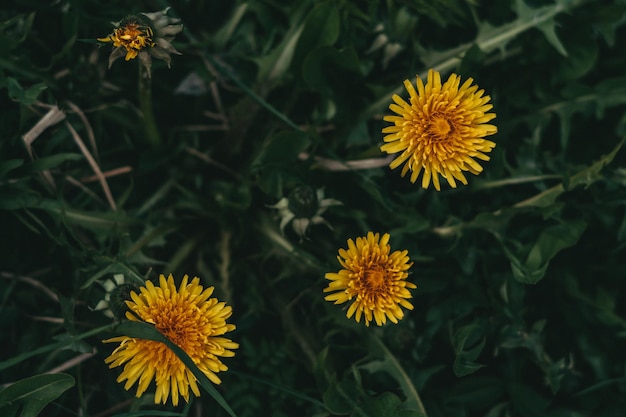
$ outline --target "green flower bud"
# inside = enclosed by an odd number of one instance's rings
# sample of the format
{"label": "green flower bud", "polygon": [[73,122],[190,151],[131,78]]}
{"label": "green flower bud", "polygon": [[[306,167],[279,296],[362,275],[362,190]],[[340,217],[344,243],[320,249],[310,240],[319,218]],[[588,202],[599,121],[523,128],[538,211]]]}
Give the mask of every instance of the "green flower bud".
{"label": "green flower bud", "polygon": [[309,186],[303,185],[295,188],[290,194],[288,198],[288,208],[295,216],[295,218],[312,218],[317,212],[319,208],[319,203],[316,191],[315,189]]}

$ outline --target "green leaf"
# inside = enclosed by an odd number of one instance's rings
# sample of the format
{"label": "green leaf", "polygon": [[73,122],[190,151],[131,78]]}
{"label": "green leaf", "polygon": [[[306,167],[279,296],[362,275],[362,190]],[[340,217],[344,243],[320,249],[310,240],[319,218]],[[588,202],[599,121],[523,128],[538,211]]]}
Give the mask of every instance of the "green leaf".
{"label": "green leaf", "polygon": [[[601,81],[595,87],[591,87],[577,83],[571,83],[561,90],[561,94],[566,100],[553,103],[541,110],[544,114],[552,112],[556,114],[560,119],[561,131],[561,147],[565,149],[569,141],[572,117],[579,112],[586,116],[595,113],[596,118],[602,119],[606,109],[617,106],[623,105],[626,101],[626,77],[613,77]],[[569,61],[576,61],[576,57],[580,54],[584,53],[584,44],[582,48],[573,50],[571,58],[560,65],[564,68],[560,72],[568,72],[571,70],[565,68],[576,64],[569,63]],[[571,76],[566,73],[561,76]],[[576,71],[575,67],[570,69]],[[573,76],[578,76],[578,74],[573,74]]]}
{"label": "green leaf", "polygon": [[327,370],[328,366],[327,364],[328,354],[328,345],[319,352],[315,359],[313,367],[313,374],[315,378],[317,385],[321,391],[325,391],[328,387],[331,379],[331,376]]}
{"label": "green leaf", "polygon": [[303,18],[307,8],[306,2],[300,2],[297,8],[294,9],[291,16],[291,25],[280,43],[268,54],[260,58],[256,59],[259,69],[258,80],[264,85],[264,89],[268,91],[282,78],[291,65],[297,43],[304,29],[305,25]]}
{"label": "green leaf", "polygon": [[112,275],[120,273],[122,274],[132,282],[136,285],[141,285],[145,283],[144,279],[133,269],[124,263],[118,261],[114,262],[111,259],[112,263],[108,264],[107,266],[91,276],[81,285],[80,289],[86,289],[103,276],[108,275]]}
{"label": "green leaf", "polygon": [[38,205],[42,198],[40,194],[32,189],[20,186],[16,184],[8,184],[0,187],[0,210],[18,210],[23,208],[34,207]]}
{"label": "green leaf", "polygon": [[362,394],[362,389],[353,381],[345,379],[339,382],[335,380],[330,381],[327,389],[323,394],[322,398],[325,406],[328,411],[334,414],[347,414],[354,410],[361,409],[357,400]]}
{"label": "green leaf", "polygon": [[411,379],[396,358],[379,337],[372,336],[371,340],[374,348],[380,352],[383,359],[372,361],[358,368],[364,369],[371,373],[380,372],[385,372],[394,378],[402,390],[406,398],[406,406],[412,409],[419,410],[420,415],[427,416],[419,394]]}
{"label": "green leaf", "polygon": [[[521,0],[517,0],[515,9],[518,15],[517,20],[498,26],[493,26],[486,21],[479,23],[477,37],[472,41],[449,49],[443,52],[427,49],[419,45],[417,47],[420,59],[424,64],[424,68],[432,68],[441,72],[447,72],[453,70],[461,61],[468,50],[476,44],[486,55],[499,49],[504,57],[506,49],[506,45],[522,33],[532,28],[554,24],[554,17],[561,13],[569,11],[585,3],[582,1],[558,0],[557,4],[530,9]],[[399,82],[399,86],[387,94],[383,94],[381,98],[368,107],[366,114],[371,115],[378,113],[385,107],[389,105],[390,99],[394,94],[402,94],[404,87]],[[426,70],[420,74],[423,80],[426,75]]]}
{"label": "green leaf", "polygon": [[528,199],[513,205],[517,208],[530,206],[539,207],[546,207],[554,203],[558,196],[566,190],[572,189],[577,186],[582,185],[588,186],[600,178],[600,171],[613,160],[617,153],[625,143],[623,138],[609,154],[605,155],[593,164],[570,177],[566,188],[563,183],[548,189]]}
{"label": "green leaf", "polygon": [[393,417],[404,416],[408,417],[411,416],[420,417],[424,415],[414,410],[407,410],[401,411],[404,407],[399,397],[394,394],[389,392],[386,392],[376,397],[370,397],[364,402],[362,408],[366,410],[366,414],[358,414],[359,416],[364,415],[375,417]]}
{"label": "green leaf", "polygon": [[34,173],[54,168],[67,161],[71,161],[84,159],[84,155],[77,153],[58,153],[50,156],[39,158],[23,166],[24,173]]}
{"label": "green leaf", "polygon": [[567,366],[565,358],[561,358],[561,359],[551,364],[546,371],[546,380],[550,387],[552,393],[555,394],[559,391],[563,379],[568,372]]}
{"label": "green leaf", "polygon": [[[65,333],[54,337],[54,339],[59,341],[63,343],[63,350],[68,350],[79,353],[89,353],[93,351],[93,346],[85,341],[76,339],[70,333]],[[69,328],[73,329],[73,323],[68,322],[65,326]],[[74,306],[69,306],[67,307],[71,308]],[[65,317],[68,314],[64,314]]]}
{"label": "green leaf", "polygon": [[522,383],[513,382],[508,385],[508,392],[515,410],[523,417],[528,417],[543,416],[550,402],[549,400],[543,397],[533,389]]}
{"label": "green leaf", "polygon": [[48,88],[45,83],[39,83],[32,86],[28,88],[24,89],[15,78],[7,77],[7,84],[9,95],[12,99],[17,101],[24,105],[29,106],[33,104],[36,100],[40,93],[44,90]]}
{"label": "green leaf", "polygon": [[[299,72],[303,62],[309,53],[318,47],[332,45],[337,41],[340,31],[340,19],[336,1],[330,0],[326,1],[318,2],[307,16],[304,23],[302,32],[298,40],[294,55],[293,67],[296,72]],[[307,64],[305,62],[303,70],[306,69]]]}
{"label": "green leaf", "polygon": [[484,366],[475,362],[485,346],[486,340],[482,335],[483,331],[482,326],[474,323],[462,327],[455,332],[453,336],[453,345],[456,356],[453,366],[453,370],[456,376],[461,377],[473,373]]}
{"label": "green leaf", "polygon": [[[542,19],[535,25],[544,35],[549,43],[563,56],[567,56],[567,52],[558,38],[555,31],[556,23],[552,17],[569,6],[569,1],[557,1],[557,4],[553,6],[546,6],[538,8],[531,8],[527,6],[523,0],[516,0],[514,8],[519,18],[528,21],[538,20]],[[540,18],[546,15],[546,18]]]}
{"label": "green leaf", "polygon": [[0,23],[0,56],[9,56],[9,52],[19,47],[19,46],[27,37],[31,30],[35,16],[35,12],[33,12],[28,15],[20,14]]}
{"label": "green leaf", "polygon": [[364,192],[374,201],[378,202],[380,205],[390,212],[393,212],[393,208],[390,204],[389,199],[385,196],[384,189],[375,181],[366,174],[359,171],[357,179],[358,185],[361,189]]}
{"label": "green leaf", "polygon": [[469,375],[477,371],[485,366],[485,365],[470,361],[463,358],[463,356],[457,356],[453,364],[453,372],[457,377],[461,377]]}
{"label": "green leaf", "polygon": [[263,170],[258,180],[258,186],[262,189],[264,193],[277,199],[281,198],[283,195],[283,189],[284,177],[283,172],[277,169],[270,169],[268,170]]}
{"label": "green leaf", "polygon": [[459,65],[458,73],[461,74],[471,73],[474,68],[480,68],[486,57],[486,54],[479,48],[477,44],[474,44],[466,51]]}
{"label": "green leaf", "polygon": [[266,379],[258,378],[251,375],[242,373],[235,371],[229,371],[234,374],[244,378],[248,379],[257,383],[263,384],[275,389],[283,392],[289,395],[306,401],[319,407],[323,407],[325,405],[320,401],[302,393],[302,392],[288,386],[285,386],[271,382]]}
{"label": "green leaf", "polygon": [[53,401],[75,384],[74,378],[68,374],[60,374],[46,374],[38,375],[21,380],[9,386],[0,392],[0,414],[7,417],[11,415],[7,410],[16,410],[16,406],[23,408],[20,417],[36,417],[46,405]]}
{"label": "green leaf", "polygon": [[327,95],[331,95],[336,90],[342,91],[347,86],[351,85],[351,83],[346,83],[346,79],[351,80],[360,79],[362,75],[358,56],[356,52],[353,48],[346,48],[341,51],[329,46],[315,49],[308,55],[305,61],[303,71],[303,77],[308,86],[312,89]]}
{"label": "green leaf", "polygon": [[562,250],[575,244],[581,236],[587,225],[585,221],[575,221],[575,222],[560,224],[548,227],[541,234],[530,250],[524,262],[520,262],[519,257],[515,256],[509,249],[504,252],[510,260],[514,278],[519,282],[526,284],[535,284],[543,278],[549,265],[550,260]]}
{"label": "green leaf", "polygon": [[189,368],[200,384],[230,416],[235,417],[237,416],[223,397],[216,389],[213,384],[208,378],[197,366],[189,356],[185,352],[157,330],[153,325],[143,322],[137,322],[127,321],[116,326],[115,331],[121,335],[142,339],[157,341],[166,344],[168,348],[174,352],[185,365]]}
{"label": "green leaf", "polygon": [[407,408],[407,404],[402,402],[399,397],[392,393],[386,392],[376,397],[367,396],[363,390],[359,385],[359,381],[354,381],[350,379],[345,379],[338,383],[333,380],[328,388],[324,393],[323,398],[326,409],[333,414],[349,414],[355,417],[426,417],[425,412]]}
{"label": "green leaf", "polygon": [[[390,10],[392,14],[389,18],[389,32],[392,39],[399,40],[406,42],[415,32],[419,20],[417,16],[410,11],[407,7],[401,7],[396,9],[395,13]],[[429,3],[432,4],[433,2],[425,1],[419,9],[428,7]],[[436,9],[434,8],[428,11],[432,12]]]}
{"label": "green leaf", "polygon": [[575,39],[575,47],[570,49],[567,59],[560,60],[558,67],[555,71],[559,77],[565,80],[575,80],[583,76],[593,69],[599,54],[599,49],[596,41],[585,36],[581,36],[580,38]]}
{"label": "green leaf", "polygon": [[502,379],[490,376],[474,376],[460,379],[448,392],[446,398],[446,402],[460,403],[467,408],[473,410],[481,410],[485,404],[495,404],[501,399],[505,392],[505,384]]}
{"label": "green leaf", "polygon": [[595,22],[595,29],[601,34],[608,45],[613,47],[615,42],[615,36],[616,30],[619,26],[619,22],[626,13],[626,5],[622,4],[603,4],[602,7],[598,7],[593,13],[592,15],[588,16],[589,20]]}
{"label": "green leaf", "polygon": [[4,161],[0,162],[0,178],[4,177],[7,173],[23,165],[25,160],[21,159],[11,159]]}
{"label": "green leaf", "polygon": [[237,27],[240,23],[246,12],[249,6],[248,2],[237,6],[233,11],[230,18],[226,21],[222,27],[216,32],[213,38],[217,50],[222,50],[225,46],[231,39]]}
{"label": "green leaf", "polygon": [[555,30],[556,26],[556,22],[553,19],[545,21],[537,27],[544,35],[549,43],[563,56],[568,57],[568,53],[558,37]]}
{"label": "green leaf", "polygon": [[0,371],[20,363],[28,359],[38,355],[60,349],[72,343],[111,329],[112,325],[107,325],[96,328],[78,335],[73,335],[61,341],[37,348],[6,360],[0,362]]}
{"label": "green leaf", "polygon": [[121,211],[111,212],[93,212],[74,209],[67,207],[63,204],[53,200],[45,200],[36,205],[36,207],[58,216],[65,222],[69,224],[76,225],[92,230],[123,230],[138,223],[138,220],[129,216]]}
{"label": "green leaf", "polygon": [[544,361],[544,354],[542,330],[547,320],[543,319],[536,322],[529,331],[523,328],[517,326],[511,325],[504,326],[501,331],[501,338],[500,347],[507,349],[518,348],[524,348],[529,350],[538,362]]}
{"label": "green leaf", "polygon": [[249,187],[244,184],[232,184],[231,182],[221,181],[214,181],[210,184],[211,194],[217,203],[222,207],[228,209],[232,209],[243,210],[249,207],[252,201]]}
{"label": "green leaf", "polygon": [[252,169],[263,167],[280,165],[287,166],[292,164],[298,159],[298,155],[308,147],[310,142],[308,135],[306,133],[298,131],[283,131],[271,137],[252,164]]}
{"label": "green leaf", "polygon": [[543,231],[535,245],[531,250],[526,261],[526,268],[529,270],[541,268],[549,262],[557,253],[566,248],[571,246],[576,243],[584,230],[586,229],[587,223],[581,220],[570,223],[557,225],[549,227]]}
{"label": "green leaf", "polygon": [[606,109],[626,103],[626,77],[616,77],[612,78],[608,78],[598,83],[594,89],[597,95],[597,103],[596,118],[602,118]]}
{"label": "green leaf", "polygon": [[367,125],[367,124],[364,120],[360,120],[351,130],[346,139],[346,145],[351,146],[357,146],[368,145],[371,140]]}

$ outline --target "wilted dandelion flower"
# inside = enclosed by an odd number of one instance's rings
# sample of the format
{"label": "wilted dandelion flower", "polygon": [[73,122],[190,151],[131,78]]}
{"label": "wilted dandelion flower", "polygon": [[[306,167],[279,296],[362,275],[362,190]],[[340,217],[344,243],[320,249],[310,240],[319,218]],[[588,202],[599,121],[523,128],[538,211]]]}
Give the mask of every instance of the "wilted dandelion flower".
{"label": "wilted dandelion flower", "polygon": [[[220,357],[231,357],[235,355],[231,349],[236,349],[239,345],[221,336],[235,329],[235,325],[225,323],[232,313],[231,307],[211,297],[214,287],[203,289],[196,276],[189,284],[186,274],[177,290],[171,273],[167,279],[160,274],[158,287],[148,280],[138,293],[131,291],[131,300],[126,302],[129,309],[125,316],[130,320],[151,323],[165,336],[188,354],[201,371],[215,384],[222,383],[216,373],[229,369],[221,362]],[[126,381],[124,387],[127,391],[138,381],[136,397],[140,397],[146,390],[154,378],[156,383],[155,403],[165,404],[170,394],[174,405],[178,404],[180,394],[188,402],[190,389],[197,396],[201,395],[196,380],[191,371],[163,342],[120,336],[103,341],[121,343],[105,361],[112,368],[124,365],[124,369],[117,379],[118,382]]]}
{"label": "wilted dandelion flower", "polygon": [[379,326],[386,323],[387,318],[394,323],[403,318],[404,314],[401,307],[412,310],[413,306],[407,299],[412,297],[408,289],[417,289],[416,285],[406,280],[408,276],[408,270],[412,265],[408,256],[408,250],[390,252],[389,239],[390,235],[386,233],[381,238],[379,233],[368,232],[367,237],[358,237],[355,243],[351,238],[347,241],[348,249],[339,249],[338,259],[343,268],[337,273],[326,273],[325,278],[331,281],[323,291],[333,293],[325,296],[325,300],[339,304],[352,301],[346,314],[349,319],[354,315],[358,323],[363,315],[367,327],[373,319]]}
{"label": "wilted dandelion flower", "polygon": [[118,22],[111,23],[115,26],[114,32],[104,38],[97,38],[101,42],[113,42],[113,50],[109,57],[109,68],[118,58],[125,56],[126,61],[139,57],[141,63],[146,69],[149,76],[152,64],[151,57],[164,60],[170,68],[171,60],[170,54],[182,55],[172,46],[171,42],[177,34],[182,31],[184,25],[178,24],[180,19],[167,16],[169,7],[159,12],[151,13],[143,13],[129,16]]}
{"label": "wilted dandelion flower", "polygon": [[426,86],[417,75],[417,91],[409,80],[403,81],[410,97],[409,104],[397,95],[392,96],[394,103],[388,107],[397,115],[384,116],[384,120],[395,124],[383,129],[385,144],[380,147],[381,151],[391,154],[401,152],[399,156],[391,162],[390,167],[394,169],[404,164],[401,173],[402,177],[411,170],[410,180],[414,183],[423,169],[422,188],[428,188],[431,181],[436,189],[440,190],[439,174],[446,179],[452,188],[456,188],[456,179],[467,186],[467,179],[462,171],[468,171],[474,174],[480,173],[483,168],[475,159],[486,161],[490,159],[486,154],[495,147],[495,143],[483,137],[497,133],[497,127],[487,123],[496,117],[496,113],[487,113],[493,106],[489,104],[490,96],[484,95],[484,90],[478,90],[478,86],[472,85],[473,79],[469,78],[460,86],[460,76],[452,74],[442,86],[440,73],[430,69]]}
{"label": "wilted dandelion flower", "polygon": [[314,224],[325,224],[330,228],[329,224],[322,216],[329,206],[340,205],[343,203],[335,199],[330,199],[324,198],[324,192],[322,188],[316,190],[307,185],[302,185],[293,189],[288,197],[284,197],[276,204],[268,207],[279,210],[279,215],[281,219],[280,226],[281,232],[284,232],[284,228],[291,222],[294,230],[300,238],[304,238],[309,225]]}

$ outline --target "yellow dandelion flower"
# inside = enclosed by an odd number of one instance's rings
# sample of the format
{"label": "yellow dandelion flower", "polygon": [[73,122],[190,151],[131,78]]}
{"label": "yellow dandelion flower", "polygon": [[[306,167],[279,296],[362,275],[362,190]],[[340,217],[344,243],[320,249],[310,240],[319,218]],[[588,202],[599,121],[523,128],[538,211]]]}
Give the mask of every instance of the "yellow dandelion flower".
{"label": "yellow dandelion flower", "polygon": [[484,90],[478,90],[478,86],[472,85],[473,79],[469,78],[460,86],[461,78],[453,73],[442,86],[440,72],[429,69],[426,86],[417,75],[417,91],[409,80],[404,80],[404,85],[410,96],[410,104],[395,94],[389,109],[398,115],[385,116],[384,120],[395,125],[383,128],[385,144],[379,149],[389,154],[402,153],[389,164],[392,170],[403,164],[402,176],[411,171],[410,181],[414,184],[423,169],[422,185],[425,189],[429,187],[431,180],[436,190],[440,190],[439,174],[446,179],[452,188],[456,188],[456,179],[467,186],[467,180],[463,171],[479,174],[483,168],[475,159],[486,161],[490,159],[486,154],[495,147],[495,143],[483,137],[497,133],[497,127],[487,123],[496,117],[496,113],[487,113],[493,106],[489,104],[490,96],[484,95]]}
{"label": "yellow dandelion flower", "polygon": [[[125,316],[130,320],[151,323],[165,336],[187,353],[202,372],[215,384],[222,383],[216,373],[229,369],[221,362],[220,357],[233,357],[238,344],[221,336],[235,329],[235,325],[225,323],[232,313],[231,307],[211,297],[214,287],[203,289],[196,276],[189,284],[186,274],[177,290],[171,273],[167,279],[161,273],[157,287],[149,280],[139,290],[139,294],[131,291],[131,300],[126,302],[129,309]],[[146,390],[154,378],[156,383],[155,403],[165,403],[171,393],[172,404],[177,405],[180,394],[188,403],[190,390],[197,396],[201,395],[196,380],[191,371],[163,342],[120,336],[103,341],[121,343],[105,361],[112,368],[124,365],[123,370],[116,382],[125,382],[124,388],[128,390],[138,381],[136,397],[140,397]]]}
{"label": "yellow dandelion flower", "polygon": [[352,301],[346,314],[349,319],[356,313],[355,318],[358,323],[363,315],[367,327],[372,319],[380,326],[386,323],[387,318],[394,323],[403,318],[404,314],[401,307],[412,310],[413,306],[407,299],[412,297],[408,289],[417,289],[416,285],[406,280],[408,276],[408,269],[414,264],[410,262],[407,250],[390,252],[389,239],[390,235],[386,233],[381,238],[379,233],[368,232],[367,237],[358,237],[355,243],[351,238],[347,241],[348,249],[339,249],[339,254],[337,258],[344,269],[336,273],[326,273],[325,278],[331,281],[324,292],[333,292],[324,299],[339,304]]}
{"label": "yellow dandelion flower", "polygon": [[125,56],[126,61],[139,57],[142,64],[146,69],[149,76],[153,57],[164,60],[170,68],[171,54],[182,54],[174,48],[171,43],[175,36],[182,31],[183,27],[180,23],[180,19],[167,16],[169,7],[161,11],[153,13],[143,13],[129,16],[118,22],[112,22],[115,28],[111,34],[103,38],[96,38],[101,42],[112,42],[114,48],[109,57],[109,67],[120,57]]}
{"label": "yellow dandelion flower", "polygon": [[96,39],[101,42],[113,42],[114,48],[123,48],[116,54],[121,55],[125,52],[125,60],[127,61],[136,58],[140,51],[148,47],[152,47],[156,44],[153,40],[153,31],[150,26],[142,22],[136,17],[131,17],[119,23],[123,24],[114,30],[113,33],[104,38]]}

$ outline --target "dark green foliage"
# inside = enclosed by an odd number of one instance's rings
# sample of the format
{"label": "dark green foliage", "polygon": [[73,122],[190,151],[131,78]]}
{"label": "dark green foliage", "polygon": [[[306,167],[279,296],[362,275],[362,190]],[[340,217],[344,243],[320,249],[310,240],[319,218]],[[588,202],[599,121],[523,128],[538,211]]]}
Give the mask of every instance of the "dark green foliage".
{"label": "dark green foliage", "polygon": [[75,384],[74,380],[70,375],[64,374],[53,374],[51,375],[39,375],[24,379],[11,385],[0,392],[0,409],[4,416],[10,417],[18,415],[22,417],[36,417],[46,405],[59,397],[62,393],[70,388]]}
{"label": "dark green foliage", "polygon": [[[236,416],[517,417],[623,417],[626,412],[626,171],[623,144],[626,133],[626,4],[620,0],[458,0],[190,1],[4,0],[0,6],[0,247],[0,416],[200,415]],[[200,276],[203,286],[215,286],[215,296],[233,306],[233,340],[241,344],[234,358],[226,358],[222,385],[208,388],[188,405],[153,405],[154,384],[140,400],[115,382],[120,369],[109,370],[104,361],[115,346],[100,341],[120,334],[113,321],[93,309],[104,293],[98,282],[122,273],[134,287],[161,274]],[[382,128],[393,93],[408,98],[401,82],[425,75],[429,68],[470,78],[491,97],[498,133],[490,138],[497,144],[480,176],[468,175],[469,186],[424,190],[381,163]],[[414,308],[396,325],[366,327],[345,317],[346,307],[324,302],[325,272],[338,272],[337,249],[369,231],[391,234],[392,250],[407,250],[414,264],[410,271]],[[119,60],[107,70],[111,45],[99,46],[95,39],[112,33],[111,23],[131,14],[166,8],[186,26],[172,43],[183,55],[172,57],[172,69],[156,58],[152,66],[152,106],[156,124],[147,128],[139,108],[137,60]],[[298,215],[314,216],[323,205],[313,193],[322,187],[326,198],[341,200],[321,214],[330,226],[311,223],[302,241],[289,223],[281,235],[275,204],[283,197],[299,197]],[[129,326],[126,334],[158,339],[152,328]],[[150,144],[145,129],[155,128],[161,143]],[[115,300],[121,308],[127,291]]]}

